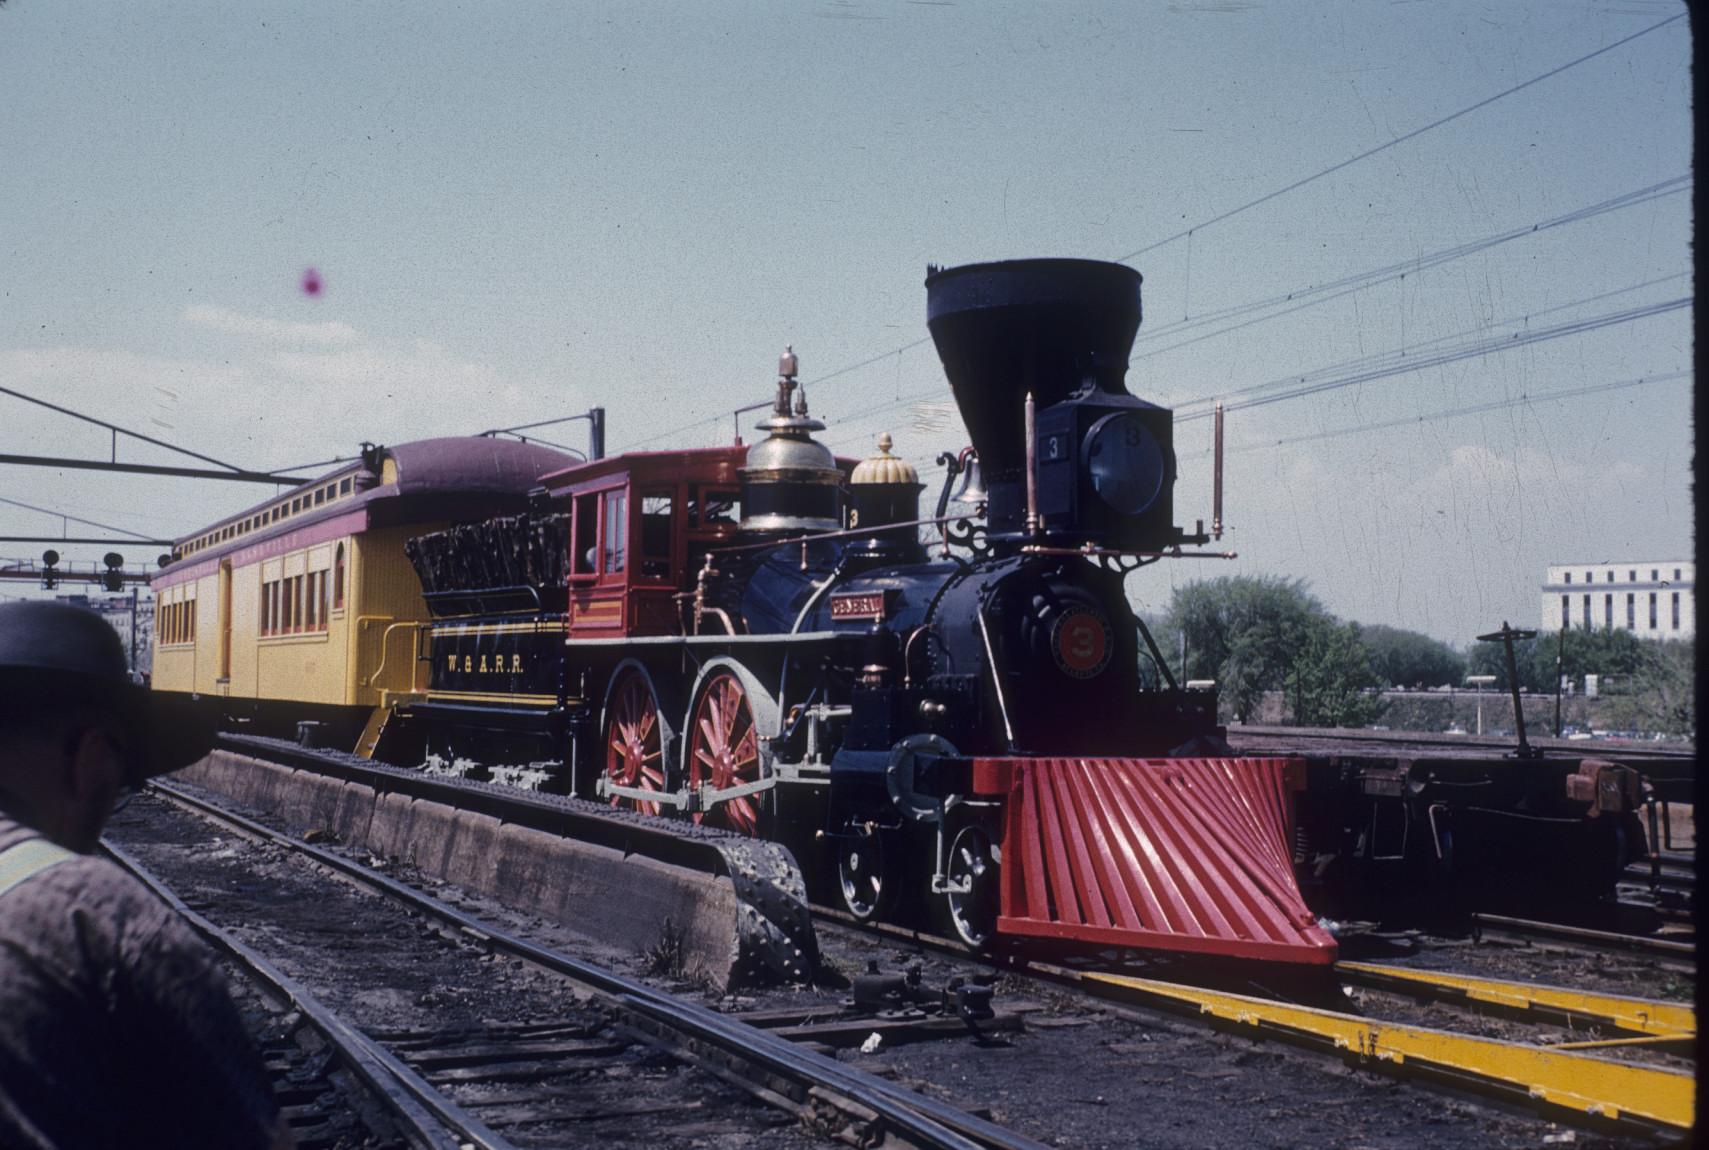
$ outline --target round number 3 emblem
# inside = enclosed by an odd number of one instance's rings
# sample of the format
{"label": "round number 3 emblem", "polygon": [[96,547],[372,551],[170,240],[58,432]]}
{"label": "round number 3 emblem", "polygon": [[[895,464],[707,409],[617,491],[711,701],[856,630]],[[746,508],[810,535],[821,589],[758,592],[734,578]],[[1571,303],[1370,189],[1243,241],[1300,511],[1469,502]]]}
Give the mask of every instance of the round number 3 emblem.
{"label": "round number 3 emblem", "polygon": [[1098,675],[1108,663],[1111,654],[1112,636],[1110,626],[1100,613],[1084,607],[1075,607],[1064,613],[1053,627],[1052,648],[1056,661],[1064,672],[1076,678],[1087,679]]}

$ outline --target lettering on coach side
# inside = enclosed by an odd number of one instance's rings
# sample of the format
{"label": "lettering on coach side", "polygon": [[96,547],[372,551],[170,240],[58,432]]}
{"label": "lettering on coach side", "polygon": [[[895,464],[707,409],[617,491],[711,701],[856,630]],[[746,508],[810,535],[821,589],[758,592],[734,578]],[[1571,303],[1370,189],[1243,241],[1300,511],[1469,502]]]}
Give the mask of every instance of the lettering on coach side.
{"label": "lettering on coach side", "polygon": [[485,654],[477,656],[470,654],[460,656],[451,652],[447,657],[446,670],[455,673],[460,669],[464,673],[487,674],[522,674],[524,670],[524,661],[521,653],[511,653],[507,662],[504,654],[500,653],[489,656]]}

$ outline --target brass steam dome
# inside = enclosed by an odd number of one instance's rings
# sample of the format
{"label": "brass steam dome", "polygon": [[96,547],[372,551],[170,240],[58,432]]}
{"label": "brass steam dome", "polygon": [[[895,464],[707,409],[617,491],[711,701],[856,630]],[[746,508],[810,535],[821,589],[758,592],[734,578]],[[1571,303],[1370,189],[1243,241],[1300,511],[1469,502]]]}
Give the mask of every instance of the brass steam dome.
{"label": "brass steam dome", "polygon": [[880,434],[877,441],[878,453],[861,462],[854,468],[849,481],[851,485],[886,484],[919,484],[919,478],[916,469],[908,462],[891,454],[892,438],[887,432]]}

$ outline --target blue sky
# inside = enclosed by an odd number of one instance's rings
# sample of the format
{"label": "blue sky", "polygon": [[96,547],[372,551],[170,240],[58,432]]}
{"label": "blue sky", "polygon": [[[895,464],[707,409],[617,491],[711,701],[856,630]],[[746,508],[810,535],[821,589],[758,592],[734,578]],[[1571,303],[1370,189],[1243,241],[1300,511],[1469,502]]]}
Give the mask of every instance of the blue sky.
{"label": "blue sky", "polygon": [[[1206,221],[1683,12],[1673,3],[1279,4],[776,3],[234,5],[10,1],[0,23],[0,382],[244,466],[275,467],[346,454],[360,440],[396,442],[607,407],[612,449],[727,438],[730,409],[767,397],[778,350],[794,343],[829,443],[857,455],[884,429],[920,467],[961,438],[924,325],[924,265],[1046,254],[1131,259],[1145,277],[1146,319],[1128,382],[1136,393],[1191,413],[1215,396],[1275,395],[1287,378],[1337,382],[1402,353],[1445,362],[1230,413],[1227,516],[1238,561],[1163,563],[1129,579],[1136,602],[1158,609],[1180,581],[1229,572],[1298,575],[1338,614],[1461,640],[1504,619],[1534,625],[1542,569],[1551,562],[1681,558],[1692,549],[1691,307],[1615,322],[1608,316],[1692,295],[1690,183],[1277,315],[1254,309],[1199,327],[1201,318],[1524,229],[1691,173],[1690,26],[1686,18],[1220,223]],[[151,533],[180,534],[258,499],[267,488],[5,468],[0,495]],[[105,456],[108,435],[0,396],[0,452]],[[1178,518],[1209,517],[1209,421],[1182,422]],[[0,534],[52,533],[57,520],[0,504]],[[1674,377],[1558,401],[1543,393]],[[120,457],[165,463],[159,450],[130,445]],[[318,297],[299,288],[309,266],[324,277]],[[1467,356],[1473,341],[1505,342],[1508,350]],[[1576,322],[1576,334],[1526,336]]]}

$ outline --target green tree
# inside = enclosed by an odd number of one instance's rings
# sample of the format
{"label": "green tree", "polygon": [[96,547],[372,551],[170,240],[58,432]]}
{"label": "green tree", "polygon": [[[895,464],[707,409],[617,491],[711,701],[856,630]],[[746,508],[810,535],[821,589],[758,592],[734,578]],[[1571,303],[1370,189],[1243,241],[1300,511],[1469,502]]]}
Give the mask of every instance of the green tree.
{"label": "green tree", "polygon": [[1383,712],[1384,702],[1374,689],[1380,685],[1358,624],[1340,624],[1327,615],[1313,619],[1291,658],[1285,681],[1287,696],[1292,703],[1295,722],[1304,726],[1358,727],[1370,724]]}
{"label": "green tree", "polygon": [[1233,576],[1192,583],[1176,590],[1161,628],[1160,643],[1167,657],[1177,657],[1185,637],[1187,679],[1216,679],[1225,709],[1237,719],[1249,720],[1265,691],[1284,691],[1299,723],[1317,725],[1365,726],[1382,711],[1382,699],[1369,692],[1380,685],[1358,627],[1333,618],[1300,580],[1269,576]]}
{"label": "green tree", "polygon": [[1418,687],[1456,686],[1463,682],[1466,672],[1466,659],[1447,644],[1418,632],[1382,625],[1363,625],[1360,638],[1370,654],[1371,669],[1381,684],[1399,688]]}
{"label": "green tree", "polygon": [[1641,641],[1638,665],[1620,691],[1609,699],[1601,722],[1609,728],[1695,737],[1695,646],[1692,640],[1678,641]]}
{"label": "green tree", "polygon": [[[1514,651],[1520,686],[1531,691],[1552,694],[1556,688],[1557,675],[1556,660],[1560,651],[1560,673],[1580,683],[1587,673],[1609,678],[1632,677],[1646,662],[1646,650],[1652,643],[1624,630],[1568,630],[1563,637],[1558,633],[1540,635],[1533,639],[1514,641]],[[1467,662],[1467,674],[1495,674],[1497,688],[1505,690],[1509,687],[1504,651],[1501,643],[1473,641]]]}
{"label": "green tree", "polygon": [[1165,656],[1174,660],[1185,637],[1187,679],[1216,679],[1223,702],[1237,719],[1250,716],[1264,692],[1282,687],[1293,657],[1313,620],[1328,618],[1320,602],[1308,593],[1302,580],[1271,576],[1226,576],[1181,586],[1175,591],[1159,637]]}

